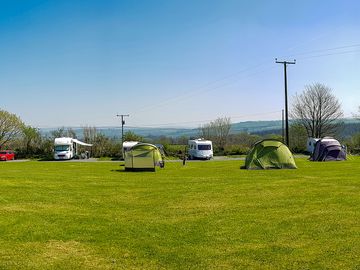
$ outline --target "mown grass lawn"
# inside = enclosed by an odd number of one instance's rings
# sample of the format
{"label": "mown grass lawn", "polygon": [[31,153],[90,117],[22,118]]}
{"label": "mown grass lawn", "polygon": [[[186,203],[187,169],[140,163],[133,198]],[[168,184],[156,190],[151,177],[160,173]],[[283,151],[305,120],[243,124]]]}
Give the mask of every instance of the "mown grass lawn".
{"label": "mown grass lawn", "polygon": [[298,170],[245,171],[239,169],[244,161],[192,162],[183,167],[181,163],[167,163],[165,169],[155,172],[134,173],[124,172],[119,163],[25,162],[21,163],[9,162],[0,163],[0,269],[360,269],[360,158],[353,157],[345,162],[312,163],[304,159],[297,159]]}

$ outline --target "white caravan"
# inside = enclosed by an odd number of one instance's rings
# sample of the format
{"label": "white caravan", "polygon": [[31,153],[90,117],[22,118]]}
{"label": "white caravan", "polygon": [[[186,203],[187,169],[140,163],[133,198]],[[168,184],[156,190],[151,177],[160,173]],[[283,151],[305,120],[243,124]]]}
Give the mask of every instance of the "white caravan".
{"label": "white caravan", "polygon": [[59,138],[55,138],[54,143],[54,159],[57,160],[68,160],[78,156],[78,145],[88,146],[92,146],[92,144],[88,144],[80,141],[79,140],[68,137],[63,137]]}
{"label": "white caravan", "polygon": [[315,138],[309,137],[307,140],[307,152],[311,153],[309,154],[312,155],[315,147],[316,142],[320,140],[320,138]]}
{"label": "white caravan", "polygon": [[209,160],[209,159],[213,158],[213,150],[212,141],[203,139],[204,138],[199,138],[201,139],[189,140],[188,143],[188,153],[189,159],[205,159]]}
{"label": "white caravan", "polygon": [[123,158],[125,156],[125,152],[129,151],[133,146],[139,143],[138,141],[124,141],[122,147],[122,154]]}

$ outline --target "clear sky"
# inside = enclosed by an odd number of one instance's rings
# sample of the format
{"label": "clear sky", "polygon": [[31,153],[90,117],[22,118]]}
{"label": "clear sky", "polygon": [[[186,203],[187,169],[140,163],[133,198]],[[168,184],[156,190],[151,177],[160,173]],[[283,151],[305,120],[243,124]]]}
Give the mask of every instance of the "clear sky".
{"label": "clear sky", "polygon": [[115,114],[129,114],[127,126],[195,126],[222,116],[229,116],[234,121],[280,119],[284,103],[283,66],[275,63],[276,56],[279,60],[297,60],[296,64],[288,66],[288,81],[289,97],[301,92],[305,85],[320,82],[330,87],[341,102],[346,116],[356,112],[360,102],[360,1],[338,0],[273,1],[263,0],[106,0],[22,0],[0,1],[0,86],[1,92],[0,107],[18,115],[26,124],[38,127],[79,126],[118,126],[120,121]]}

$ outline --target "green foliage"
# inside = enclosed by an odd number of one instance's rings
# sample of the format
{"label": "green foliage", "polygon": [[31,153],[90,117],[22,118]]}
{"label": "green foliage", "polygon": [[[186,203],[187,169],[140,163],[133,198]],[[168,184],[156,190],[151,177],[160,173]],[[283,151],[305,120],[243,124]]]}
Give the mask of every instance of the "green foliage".
{"label": "green foliage", "polygon": [[51,136],[53,139],[56,138],[64,137],[77,138],[76,133],[71,127],[68,128],[63,127],[56,129],[51,132]]}
{"label": "green foliage", "polygon": [[209,123],[204,125],[200,126],[199,131],[199,136],[201,137],[212,141],[214,146],[218,148],[219,150],[223,151],[224,148],[227,142],[231,127],[231,121],[229,117],[220,117]]}
{"label": "green foliage", "polygon": [[360,199],[359,192],[360,158],[356,157],[344,162],[310,162],[304,159],[296,159],[299,170],[248,171],[239,169],[243,161],[201,162],[187,162],[186,167],[180,162],[169,162],[164,169],[151,173],[126,173],[120,163],[108,162],[91,163],[85,162],[10,162],[0,163],[1,176],[0,223],[0,269],[271,269],[357,269],[359,265],[360,243]]}
{"label": "green foliage", "polygon": [[226,145],[223,152],[224,155],[245,155],[249,152],[251,148],[249,146],[239,145]]}
{"label": "green foliage", "polygon": [[183,158],[185,152],[186,155],[185,149],[187,149],[187,145],[177,145],[165,144],[164,147],[165,153],[167,157],[177,157],[181,159]]}
{"label": "green foliage", "polygon": [[349,152],[353,154],[360,154],[360,133],[358,133],[354,135],[349,139],[345,142],[347,147],[348,152]]}
{"label": "green foliage", "polygon": [[95,139],[92,143],[94,144],[91,148],[91,156],[94,157],[102,157],[106,156],[107,157],[120,157],[122,148],[121,146],[121,142],[118,140],[113,140],[105,136],[105,135],[101,133],[97,133]]}
{"label": "green foliage", "polygon": [[41,140],[41,135],[38,129],[34,128],[30,126],[25,126],[23,130],[23,141],[25,148],[27,152],[32,152],[38,147],[39,143]]}
{"label": "green foliage", "polygon": [[247,154],[254,144],[258,141],[262,139],[262,137],[257,135],[250,134],[243,132],[242,133],[234,134],[229,135],[228,142],[228,144],[223,148],[225,149],[220,149],[216,147],[214,147],[214,154],[217,155],[242,155]]}
{"label": "green foliage", "polygon": [[304,91],[300,94],[296,94],[293,100],[290,112],[290,115],[292,119],[301,125],[306,129],[308,137],[319,138],[327,136],[337,136],[343,125],[342,117],[343,119],[343,113],[340,102],[336,96],[332,94],[332,89],[321,83],[314,83],[314,84],[305,86]]}
{"label": "green foliage", "polygon": [[[163,136],[160,136],[159,138],[155,140],[158,143],[163,145],[167,145],[174,144],[174,140],[172,138]],[[187,140],[186,143],[187,145]]]}
{"label": "green foliage", "polygon": [[[96,127],[92,127],[86,126],[88,127],[83,127],[83,138],[85,142],[94,145],[90,149],[90,155],[97,158],[104,157],[111,157],[116,158],[120,157],[121,153],[121,149],[122,149],[120,140],[112,139],[106,136],[102,133],[97,130]],[[80,152],[84,151],[90,148],[80,148]]]}
{"label": "green foliage", "polygon": [[144,138],[143,137],[138,135],[131,131],[128,131],[124,133],[124,141],[136,141],[143,142],[144,140]]}
{"label": "green foliage", "polygon": [[16,115],[0,109],[0,148],[15,139],[20,135],[23,129],[24,125],[24,124],[20,118]]}
{"label": "green foliage", "polygon": [[301,125],[295,123],[290,125],[289,133],[290,147],[289,147],[292,152],[299,153],[303,153],[306,151],[307,139],[307,132],[305,128]]}
{"label": "green foliage", "polygon": [[181,136],[177,138],[176,139],[176,143],[182,145],[187,145],[188,143],[189,137],[184,135]]}
{"label": "green foliage", "polygon": [[264,138],[269,139],[273,139],[281,141],[283,141],[282,138],[282,136],[278,134],[269,134],[265,136],[264,137]]}
{"label": "green foliage", "polygon": [[245,132],[241,132],[241,133],[229,135],[229,144],[233,144],[232,145],[236,144],[248,147],[252,147],[256,142],[261,140],[262,138],[261,136],[252,134],[249,134]]}

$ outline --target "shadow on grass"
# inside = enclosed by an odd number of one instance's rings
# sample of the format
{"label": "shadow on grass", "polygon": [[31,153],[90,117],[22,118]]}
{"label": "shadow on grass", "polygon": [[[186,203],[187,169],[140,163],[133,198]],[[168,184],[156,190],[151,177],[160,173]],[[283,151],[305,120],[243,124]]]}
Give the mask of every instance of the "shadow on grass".
{"label": "shadow on grass", "polygon": [[120,169],[114,170],[114,169],[109,171],[111,171],[111,172],[130,173],[140,172],[141,173],[153,173],[156,171],[150,170],[130,170]]}
{"label": "shadow on grass", "polygon": [[112,172],[129,172],[121,169],[118,169],[116,170],[109,170]]}
{"label": "shadow on grass", "polygon": [[119,157],[115,157],[111,158],[111,161],[124,161],[124,159]]}
{"label": "shadow on grass", "polygon": [[39,159],[36,161],[41,161],[39,162],[44,161],[54,161],[54,158],[50,157],[52,158],[48,157],[44,157]]}

